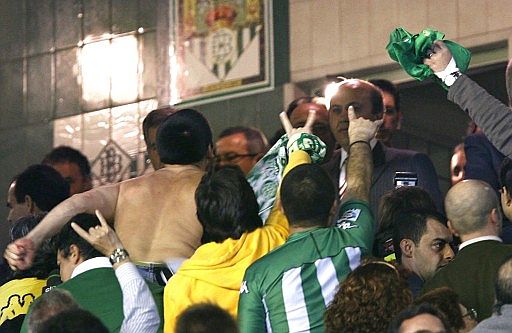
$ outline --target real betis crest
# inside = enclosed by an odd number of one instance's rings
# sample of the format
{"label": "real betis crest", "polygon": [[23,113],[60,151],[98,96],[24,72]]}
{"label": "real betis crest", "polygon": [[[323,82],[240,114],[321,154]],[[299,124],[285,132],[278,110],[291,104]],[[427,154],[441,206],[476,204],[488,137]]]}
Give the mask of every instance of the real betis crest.
{"label": "real betis crest", "polygon": [[171,95],[174,91],[177,102],[192,98],[212,96],[224,93],[239,91],[255,85],[268,84],[269,80],[269,62],[271,50],[269,34],[271,22],[268,14],[270,1],[266,0],[180,0],[176,8],[177,29],[175,37],[175,69],[171,60],[171,77],[173,70],[177,69],[175,80],[171,79]]}

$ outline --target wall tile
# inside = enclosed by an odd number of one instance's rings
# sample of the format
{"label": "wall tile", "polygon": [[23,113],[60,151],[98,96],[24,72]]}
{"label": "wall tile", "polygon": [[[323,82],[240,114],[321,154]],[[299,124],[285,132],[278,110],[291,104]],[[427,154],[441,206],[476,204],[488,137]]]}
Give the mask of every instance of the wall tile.
{"label": "wall tile", "polygon": [[138,29],[137,15],[138,7],[138,0],[112,0],[112,33],[122,33],[127,32],[134,31]]}
{"label": "wall tile", "polygon": [[23,67],[22,60],[14,61],[0,64],[0,91],[0,128],[9,128],[19,126],[25,123],[25,118],[23,104]]}
{"label": "wall tile", "polygon": [[79,114],[80,112],[80,88],[78,82],[78,77],[77,48],[73,48],[67,50],[57,51],[55,55],[56,57],[56,93],[55,100],[56,106],[55,117],[62,117]]}
{"label": "wall tile", "polygon": [[14,1],[4,0],[0,2],[0,60],[18,57],[21,57],[23,54],[25,38],[24,15],[24,6],[23,1]]}
{"label": "wall tile", "polygon": [[427,19],[428,17],[428,2],[425,0],[418,0],[414,1],[404,0],[398,0],[398,21],[395,27],[401,26],[405,28],[409,31],[413,33],[417,33],[428,27]]}
{"label": "wall tile", "polygon": [[458,24],[459,24],[458,29],[460,36],[467,36],[479,33],[486,32],[488,29],[487,23],[488,21],[488,13],[486,1],[460,0],[458,2],[458,15],[457,15],[459,19]]}
{"label": "wall tile", "polygon": [[157,52],[156,33],[150,32],[139,36],[139,42],[142,43],[141,47],[139,48],[141,51],[142,63],[143,65],[139,93],[141,94],[140,98],[143,99],[151,98],[156,96],[157,82],[157,68],[160,68],[157,64]]}
{"label": "wall tile", "polygon": [[489,31],[498,30],[506,28],[510,28],[512,24],[512,19],[511,2],[508,0],[487,0],[487,26]]}
{"label": "wall tile", "polygon": [[56,28],[55,34],[56,38],[56,48],[60,48],[75,45],[82,39],[81,32],[81,28],[83,13],[81,5],[81,0],[55,0],[56,12],[56,18],[55,22]]}
{"label": "wall tile", "polygon": [[157,24],[156,23],[158,4],[162,2],[162,0],[139,0],[138,10],[139,20],[139,25],[145,29],[150,28],[155,28]]}
{"label": "wall tile", "polygon": [[340,22],[338,2],[335,2],[331,0],[319,0],[311,4],[311,16],[310,27],[312,35],[310,48],[312,48],[312,66],[322,66],[340,61],[341,47]]}
{"label": "wall tile", "polygon": [[434,0],[430,0],[428,3],[428,21],[429,27],[433,28],[442,32],[446,34],[446,39],[455,39],[459,37],[459,31],[458,22],[459,22],[457,2],[455,1]]}
{"label": "wall tile", "polygon": [[397,25],[399,8],[396,1],[386,1],[370,0],[370,15],[369,19],[370,27],[370,54],[373,55],[386,53],[385,48],[389,40],[390,32],[395,29]]}
{"label": "wall tile", "polygon": [[312,55],[313,53],[311,45],[312,39],[312,32],[311,28],[313,24],[310,18],[311,13],[310,8],[310,4],[307,0],[300,2],[292,2],[290,5],[290,27],[294,28],[290,30],[290,44],[291,70],[299,70],[311,67],[312,65]]}
{"label": "wall tile", "polygon": [[53,131],[52,125],[44,121],[43,123],[35,124],[25,127],[26,139],[25,146],[25,150],[24,150],[28,164],[35,164],[40,163],[46,154],[51,151],[52,147]]}
{"label": "wall tile", "polygon": [[370,10],[370,4],[368,0],[350,0],[348,1],[341,1],[340,9],[341,35],[341,50],[340,59],[347,60],[367,57],[370,52],[370,28],[368,19],[361,19],[361,17],[367,17]]}
{"label": "wall tile", "polygon": [[27,105],[28,119],[29,123],[37,123],[43,121],[49,121],[51,118],[53,113],[52,92],[52,80],[51,78],[52,58],[51,54],[46,54],[44,55],[31,57],[27,59]]}
{"label": "wall tile", "polygon": [[26,9],[28,18],[27,21],[27,48],[28,54],[47,52],[53,47],[53,35],[54,31],[53,27],[54,9],[52,1],[28,0]]}
{"label": "wall tile", "polygon": [[84,6],[83,8],[84,34],[84,38],[91,37],[97,37],[110,32],[109,16],[110,14],[110,1],[98,0],[88,0],[83,2]]}

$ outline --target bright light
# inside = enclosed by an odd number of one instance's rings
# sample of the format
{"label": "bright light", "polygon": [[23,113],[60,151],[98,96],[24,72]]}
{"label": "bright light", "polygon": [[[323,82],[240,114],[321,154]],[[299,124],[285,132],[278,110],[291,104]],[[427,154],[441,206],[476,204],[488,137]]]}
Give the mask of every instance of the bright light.
{"label": "bright light", "polygon": [[169,46],[170,72],[170,99],[169,104],[174,105],[180,102],[178,84],[179,66],[175,49],[173,45]]}
{"label": "bright light", "polygon": [[[108,40],[104,40],[87,44],[82,48],[79,54],[79,61],[81,70],[82,88],[83,100],[90,102],[94,102],[107,100],[110,96],[113,102],[121,103],[136,100],[138,93],[138,79],[139,57],[137,44],[137,40],[135,36],[126,36]],[[112,36],[107,34],[101,37],[107,38]]]}
{"label": "bright light", "polygon": [[337,93],[339,88],[343,83],[344,81],[336,83],[337,82],[332,82],[327,85],[324,92],[325,100],[325,104],[327,109],[329,110],[330,108],[330,102],[333,96]]}

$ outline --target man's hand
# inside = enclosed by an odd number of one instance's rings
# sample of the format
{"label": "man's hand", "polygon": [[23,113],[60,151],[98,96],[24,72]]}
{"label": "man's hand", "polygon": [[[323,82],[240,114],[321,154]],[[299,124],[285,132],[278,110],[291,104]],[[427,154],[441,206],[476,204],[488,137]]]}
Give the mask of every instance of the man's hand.
{"label": "man's hand", "polygon": [[349,124],[348,133],[350,143],[358,141],[362,141],[369,142],[375,135],[378,129],[381,125],[383,121],[382,119],[374,121],[369,120],[362,117],[357,117],[353,106],[349,106],[348,111]]}
{"label": "man's hand", "polygon": [[37,249],[34,243],[30,238],[25,237],[16,240],[8,245],[4,253],[4,257],[12,270],[26,270],[32,266],[33,261]]}
{"label": "man's hand", "polygon": [[72,221],[71,226],[75,231],[75,232],[88,242],[97,250],[106,256],[110,256],[116,248],[123,248],[123,246],[117,235],[111,227],[107,223],[105,219],[101,213],[97,209],[95,212],[99,220],[100,220],[101,226],[97,226],[93,228],[90,228],[88,232],[83,229],[77,224]]}
{"label": "man's hand", "polygon": [[307,133],[311,134],[312,132],[313,125],[315,121],[316,115],[316,111],[314,110],[309,110],[309,112],[308,117],[304,126],[305,127],[293,128],[293,127],[286,113],[287,112],[281,112],[280,115],[281,122],[286,133],[289,139],[292,135],[300,133]]}
{"label": "man's hand", "polygon": [[423,63],[427,65],[431,68],[434,73],[438,72],[442,72],[448,65],[452,57],[452,55],[450,51],[443,41],[438,40],[433,43],[431,52],[428,57],[423,60]]}

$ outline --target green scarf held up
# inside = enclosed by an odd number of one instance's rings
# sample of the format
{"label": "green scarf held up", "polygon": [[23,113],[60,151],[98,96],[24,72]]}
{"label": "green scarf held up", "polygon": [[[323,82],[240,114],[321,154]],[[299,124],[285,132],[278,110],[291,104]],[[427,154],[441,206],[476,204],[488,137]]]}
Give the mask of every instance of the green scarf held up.
{"label": "green scarf held up", "polygon": [[[390,33],[390,40],[386,48],[390,57],[401,65],[404,70],[411,76],[417,80],[422,81],[430,77],[448,91],[448,88],[433,72],[428,65],[423,64],[423,59],[426,58],[434,42],[444,38],[444,33],[430,29],[425,29],[418,34],[413,35],[404,29],[400,27]],[[466,72],[471,58],[471,54],[469,50],[454,42],[447,40],[443,40],[450,51],[458,67],[461,72]]]}

